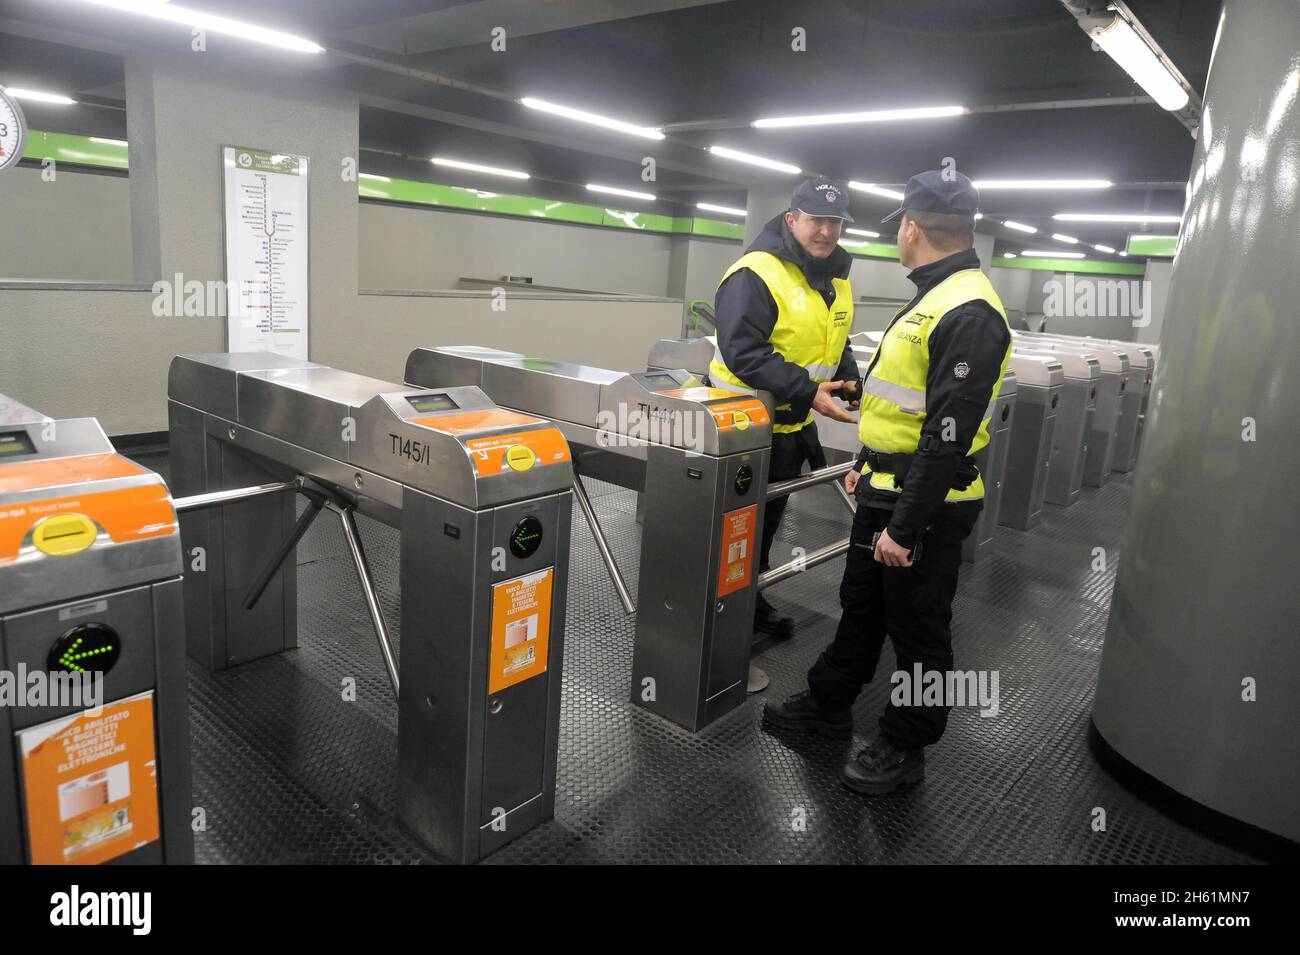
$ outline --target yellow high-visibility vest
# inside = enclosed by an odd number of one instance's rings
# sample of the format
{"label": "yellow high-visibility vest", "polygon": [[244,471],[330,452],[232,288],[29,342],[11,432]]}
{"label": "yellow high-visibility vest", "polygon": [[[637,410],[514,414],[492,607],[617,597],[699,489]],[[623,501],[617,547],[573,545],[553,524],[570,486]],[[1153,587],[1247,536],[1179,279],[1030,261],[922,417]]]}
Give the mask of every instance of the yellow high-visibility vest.
{"label": "yellow high-visibility vest", "polygon": [[[802,367],[814,382],[834,381],[853,322],[853,301],[849,279],[832,278],[834,297],[829,307],[821,294],[811,288],[799,266],[767,252],[753,251],[744,255],[725,271],[722,283],[739,269],[748,268],[762,279],[777,306],[777,319],[769,338],[775,352],[785,360]],[[727,368],[719,347],[716,346],[709,373],[713,385],[754,394],[755,390]],[[778,433],[799,431],[813,420],[811,408],[801,423],[774,423],[773,430]],[[776,405],[776,412],[789,411],[791,406],[788,402]]]}
{"label": "yellow high-visibility vest", "polygon": [[[1009,332],[1005,309],[986,275],[977,268],[955,272],[927,293],[912,308],[897,316],[882,340],[863,386],[859,435],[863,445],[872,450],[891,453],[916,453],[926,416],[926,390],[930,360],[929,345],[931,336],[945,315],[968,302],[982,300],[997,310]],[[966,455],[973,455],[988,444],[990,419],[1011,352],[1009,341],[988,406]],[[985,486],[980,476],[964,490],[949,489],[945,501],[983,499]],[[892,473],[869,472],[870,487],[899,494]]]}

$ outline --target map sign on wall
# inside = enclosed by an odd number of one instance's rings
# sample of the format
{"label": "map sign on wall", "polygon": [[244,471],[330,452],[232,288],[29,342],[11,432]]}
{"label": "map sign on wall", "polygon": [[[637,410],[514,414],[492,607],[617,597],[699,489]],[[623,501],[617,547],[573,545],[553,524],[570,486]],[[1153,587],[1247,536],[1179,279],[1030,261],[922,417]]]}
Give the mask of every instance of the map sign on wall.
{"label": "map sign on wall", "polygon": [[267,350],[307,360],[309,332],[308,311],[308,157],[236,147],[223,147],[224,211],[229,351]]}

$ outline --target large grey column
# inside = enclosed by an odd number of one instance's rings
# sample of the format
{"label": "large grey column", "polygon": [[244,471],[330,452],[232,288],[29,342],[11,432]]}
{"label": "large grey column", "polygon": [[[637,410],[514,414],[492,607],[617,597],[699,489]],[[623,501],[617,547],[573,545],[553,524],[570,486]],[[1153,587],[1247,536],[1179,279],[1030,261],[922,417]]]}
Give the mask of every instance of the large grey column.
{"label": "large grey column", "polygon": [[1126,760],[1191,800],[1279,836],[1300,841],[1300,588],[1295,577],[1300,534],[1300,427],[1300,268],[1296,268],[1300,239],[1300,58],[1300,18],[1295,0],[1227,0],[1207,84],[1201,137],[1196,146],[1180,250],[1174,261],[1149,418],[1121,553],[1092,719],[1103,741]]}
{"label": "large grey column", "polygon": [[744,246],[747,248],[757,237],[768,220],[789,208],[791,194],[802,177],[790,177],[788,182],[777,185],[750,186],[747,193]]}

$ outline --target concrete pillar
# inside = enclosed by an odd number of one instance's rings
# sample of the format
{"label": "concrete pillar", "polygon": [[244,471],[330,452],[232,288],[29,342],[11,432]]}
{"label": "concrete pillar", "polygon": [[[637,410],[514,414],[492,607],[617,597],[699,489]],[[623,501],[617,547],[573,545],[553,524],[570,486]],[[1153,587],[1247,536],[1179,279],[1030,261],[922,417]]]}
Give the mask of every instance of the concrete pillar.
{"label": "concrete pillar", "polygon": [[772,217],[789,208],[791,194],[800,180],[792,177],[789,182],[776,185],[750,186],[747,195],[744,245],[746,249],[757,237],[765,225]]}
{"label": "concrete pillar", "polygon": [[1146,431],[1122,545],[1092,717],[1103,753],[1113,753],[1190,801],[1272,834],[1300,842],[1300,697],[1294,682],[1300,671],[1300,592],[1294,574],[1300,519],[1295,490],[1300,461],[1295,409],[1300,406],[1297,238],[1300,234],[1300,137],[1300,23],[1294,0],[1226,0],[1207,83],[1201,134],[1196,145],[1181,243],[1173,268]]}
{"label": "concrete pillar", "polygon": [[[357,304],[358,264],[358,205],[356,180],[343,178],[343,160],[358,157],[358,105],[356,92],[309,83],[283,74],[230,69],[208,64],[199,55],[176,59],[130,55],[125,62],[134,271],[137,281],[171,280],[179,272],[187,282],[225,279],[221,147],[227,145],[306,155],[311,159],[309,199],[310,358],[347,368],[350,341],[364,333]],[[209,323],[204,337],[212,351],[225,348],[225,316],[174,320]]]}

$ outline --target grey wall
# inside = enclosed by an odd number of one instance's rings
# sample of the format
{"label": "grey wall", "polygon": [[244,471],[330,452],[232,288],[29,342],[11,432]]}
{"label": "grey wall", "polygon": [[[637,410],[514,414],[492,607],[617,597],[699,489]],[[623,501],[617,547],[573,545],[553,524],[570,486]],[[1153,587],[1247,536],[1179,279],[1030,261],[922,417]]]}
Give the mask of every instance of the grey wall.
{"label": "grey wall", "polygon": [[1163,333],[1166,302],[1168,297],[1173,269],[1172,260],[1148,260],[1145,275],[1147,282],[1146,290],[1151,302],[1150,322],[1147,326],[1136,329],[1135,340],[1146,344],[1159,344]]}
{"label": "grey wall", "polygon": [[671,237],[617,230],[366,202],[360,204],[360,282],[362,288],[425,290],[456,288],[459,277],[494,278],[509,274],[531,276],[536,284],[660,296],[666,295]]}
{"label": "grey wall", "polygon": [[5,221],[0,233],[0,278],[130,282],[132,275],[132,255],[128,180],[122,176],[84,173],[55,167],[53,181],[43,181],[41,168],[15,167],[0,175],[0,213]]}

